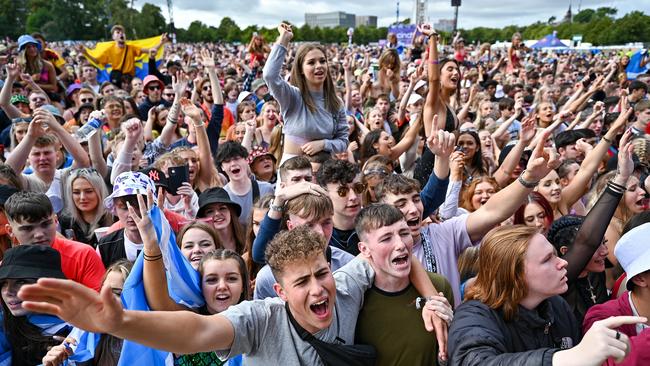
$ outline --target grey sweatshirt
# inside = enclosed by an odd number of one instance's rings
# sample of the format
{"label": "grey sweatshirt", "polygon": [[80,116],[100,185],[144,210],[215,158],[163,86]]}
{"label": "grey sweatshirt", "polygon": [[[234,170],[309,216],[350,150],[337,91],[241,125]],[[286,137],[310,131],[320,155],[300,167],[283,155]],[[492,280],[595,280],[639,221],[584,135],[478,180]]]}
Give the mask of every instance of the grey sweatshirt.
{"label": "grey sweatshirt", "polygon": [[332,152],[342,152],[347,149],[348,141],[349,127],[346,120],[344,107],[342,106],[337,114],[333,114],[325,108],[324,94],[320,92],[310,92],[317,109],[312,113],[304,103],[299,89],[286,82],[280,75],[281,70],[287,50],[284,46],[277,44],[273,47],[263,70],[263,77],[272,95],[280,105],[284,123],[284,134],[308,141],[325,140],[324,150]]}

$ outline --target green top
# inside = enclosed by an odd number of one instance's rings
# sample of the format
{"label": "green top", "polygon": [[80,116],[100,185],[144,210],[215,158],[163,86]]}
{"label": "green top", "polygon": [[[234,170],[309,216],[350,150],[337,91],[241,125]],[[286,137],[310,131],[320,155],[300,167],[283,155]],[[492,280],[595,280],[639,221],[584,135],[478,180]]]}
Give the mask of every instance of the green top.
{"label": "green top", "polygon": [[[421,294],[410,284],[406,289],[395,293],[389,293],[374,287],[366,292],[364,303],[357,322],[355,344],[368,344],[376,347],[378,355],[376,366],[396,365],[437,365],[438,348],[435,332],[426,332],[420,310],[415,308],[415,299]],[[453,308],[454,304],[453,292],[449,283],[443,276],[432,273],[428,273],[435,288],[444,294]]]}

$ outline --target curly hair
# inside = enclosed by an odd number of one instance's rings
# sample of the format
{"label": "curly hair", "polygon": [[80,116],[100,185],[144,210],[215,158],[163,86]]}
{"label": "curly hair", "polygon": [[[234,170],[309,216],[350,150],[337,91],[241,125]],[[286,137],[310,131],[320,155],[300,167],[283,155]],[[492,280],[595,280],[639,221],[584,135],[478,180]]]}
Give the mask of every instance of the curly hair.
{"label": "curly hair", "polygon": [[282,284],[284,270],[294,263],[308,260],[318,256],[326,258],[325,253],[328,244],[323,236],[305,226],[300,226],[295,229],[279,233],[275,237],[268,245],[265,252],[266,260],[270,267],[275,278]]}
{"label": "curly hair", "polygon": [[359,174],[360,170],[357,164],[353,164],[346,160],[337,160],[331,159],[324,162],[321,166],[316,175],[316,179],[321,186],[325,186],[329,183],[335,183],[344,184],[351,183],[355,178]]}

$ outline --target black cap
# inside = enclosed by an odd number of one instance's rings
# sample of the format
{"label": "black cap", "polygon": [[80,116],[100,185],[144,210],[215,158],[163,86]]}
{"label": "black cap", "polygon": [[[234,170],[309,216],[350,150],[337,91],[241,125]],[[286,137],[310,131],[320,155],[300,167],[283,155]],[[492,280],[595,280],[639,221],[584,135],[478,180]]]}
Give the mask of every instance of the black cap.
{"label": "black cap", "polygon": [[199,197],[199,209],[196,217],[199,218],[203,217],[203,212],[208,205],[216,203],[220,203],[233,206],[238,216],[242,215],[241,214],[241,206],[237,203],[231,200],[229,195],[227,191],[222,188],[218,187],[214,187],[207,190],[201,193]]}
{"label": "black cap", "polygon": [[9,249],[4,253],[4,257],[0,266],[0,280],[11,279],[36,278],[53,278],[66,279],[61,268],[61,257],[58,251],[50,247],[42,245],[20,245]]}
{"label": "black cap", "polygon": [[153,167],[149,167],[142,170],[140,172],[148,176],[154,183],[156,187],[156,188],[161,187],[165,188],[167,191],[168,187],[168,181],[166,175],[161,171]]}

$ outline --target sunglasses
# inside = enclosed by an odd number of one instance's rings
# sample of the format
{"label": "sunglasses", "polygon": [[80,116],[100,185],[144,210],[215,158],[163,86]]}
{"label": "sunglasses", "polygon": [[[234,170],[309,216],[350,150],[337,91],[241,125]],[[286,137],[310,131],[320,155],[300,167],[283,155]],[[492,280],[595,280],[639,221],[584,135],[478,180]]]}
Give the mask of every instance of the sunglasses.
{"label": "sunglasses", "polygon": [[92,98],[83,98],[79,100],[83,103],[94,103],[94,99]]}
{"label": "sunglasses", "polygon": [[164,93],[164,96],[169,97],[173,97],[176,95],[173,93]]}
{"label": "sunglasses", "polygon": [[161,89],[159,85],[151,85],[153,86],[149,86],[146,88],[150,91],[160,90]]}
{"label": "sunglasses", "polygon": [[38,97],[33,97],[35,98],[31,98],[30,101],[33,102],[46,101],[46,98]]}
{"label": "sunglasses", "polygon": [[18,118],[14,118],[11,120],[13,124],[14,123],[30,123],[32,120],[32,118],[30,117],[25,118],[19,117]]}
{"label": "sunglasses", "polygon": [[351,189],[358,195],[362,194],[366,189],[366,184],[365,184],[358,182],[357,183],[353,183],[351,187],[347,185],[343,186],[339,186],[337,190],[337,194],[341,197],[346,197]]}
{"label": "sunglasses", "polygon": [[207,85],[208,86],[205,86],[201,89],[205,91],[211,90],[211,86]]}

